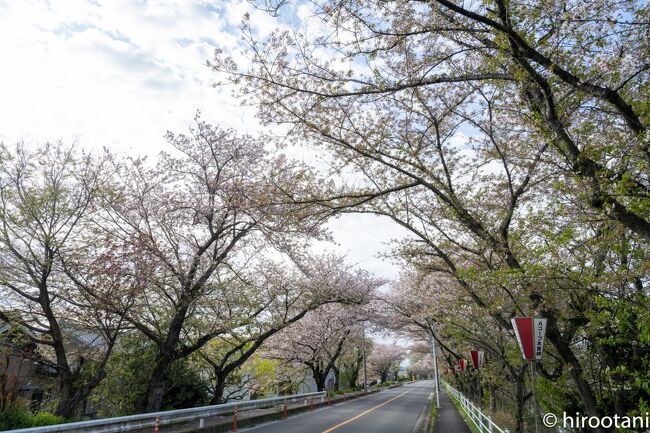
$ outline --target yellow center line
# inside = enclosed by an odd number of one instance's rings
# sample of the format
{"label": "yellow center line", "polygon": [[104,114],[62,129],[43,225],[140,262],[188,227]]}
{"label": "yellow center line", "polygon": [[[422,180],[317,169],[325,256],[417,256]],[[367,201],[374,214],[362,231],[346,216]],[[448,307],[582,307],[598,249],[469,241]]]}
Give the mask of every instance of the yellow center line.
{"label": "yellow center line", "polygon": [[411,391],[416,388],[412,388],[386,401],[363,412],[347,420],[325,430],[321,433],[329,433],[357,419],[364,416],[381,407],[393,401]]}

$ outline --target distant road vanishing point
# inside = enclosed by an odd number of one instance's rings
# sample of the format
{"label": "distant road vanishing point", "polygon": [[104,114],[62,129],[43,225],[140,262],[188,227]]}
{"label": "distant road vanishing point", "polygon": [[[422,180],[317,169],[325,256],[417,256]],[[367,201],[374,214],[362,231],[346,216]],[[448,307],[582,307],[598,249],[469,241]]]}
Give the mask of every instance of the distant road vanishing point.
{"label": "distant road vanishing point", "polygon": [[390,389],[361,398],[293,416],[287,419],[241,429],[240,432],[263,433],[412,433],[421,417],[428,416],[427,410],[429,399],[433,389],[433,381],[421,381],[400,387]]}

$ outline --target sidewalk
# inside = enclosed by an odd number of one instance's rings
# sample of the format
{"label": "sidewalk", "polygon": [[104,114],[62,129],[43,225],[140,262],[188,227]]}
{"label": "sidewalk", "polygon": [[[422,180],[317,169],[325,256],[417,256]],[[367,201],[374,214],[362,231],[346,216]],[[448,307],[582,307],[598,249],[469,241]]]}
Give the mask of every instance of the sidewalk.
{"label": "sidewalk", "polygon": [[471,433],[471,431],[458,411],[445,390],[441,386],[440,397],[440,406],[434,427],[433,433]]}

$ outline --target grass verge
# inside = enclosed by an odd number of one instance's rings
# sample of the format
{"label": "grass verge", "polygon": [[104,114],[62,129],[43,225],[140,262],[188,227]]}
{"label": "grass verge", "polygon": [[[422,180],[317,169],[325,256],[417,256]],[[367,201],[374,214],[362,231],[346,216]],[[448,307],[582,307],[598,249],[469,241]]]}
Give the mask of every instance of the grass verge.
{"label": "grass verge", "polygon": [[428,430],[427,428],[428,433],[432,433],[434,430],[436,420],[438,413],[438,409],[432,399],[431,404],[431,406],[429,416]]}

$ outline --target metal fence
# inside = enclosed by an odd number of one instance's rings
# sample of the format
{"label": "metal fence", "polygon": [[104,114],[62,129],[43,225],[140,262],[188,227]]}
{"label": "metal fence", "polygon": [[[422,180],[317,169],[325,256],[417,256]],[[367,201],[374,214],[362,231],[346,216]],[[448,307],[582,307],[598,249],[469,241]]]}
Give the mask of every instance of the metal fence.
{"label": "metal fence", "polygon": [[490,416],[485,415],[482,411],[460,392],[446,382],[444,382],[449,392],[449,394],[459,402],[462,408],[469,418],[481,433],[510,433],[509,429],[502,429],[493,422]]}
{"label": "metal fence", "polygon": [[216,417],[236,414],[245,411],[270,408],[287,404],[301,403],[305,405],[312,404],[316,401],[323,402],[325,398],[326,392],[315,392],[267,399],[240,401],[217,405],[135,415],[55,425],[14,430],[10,433],[116,433],[139,432],[190,431],[197,428],[203,428],[207,421]]}

